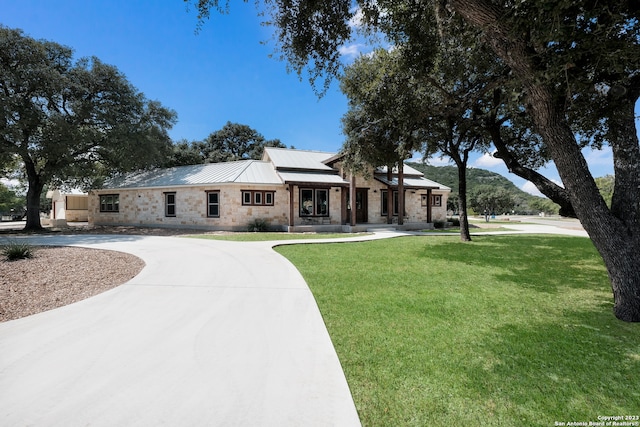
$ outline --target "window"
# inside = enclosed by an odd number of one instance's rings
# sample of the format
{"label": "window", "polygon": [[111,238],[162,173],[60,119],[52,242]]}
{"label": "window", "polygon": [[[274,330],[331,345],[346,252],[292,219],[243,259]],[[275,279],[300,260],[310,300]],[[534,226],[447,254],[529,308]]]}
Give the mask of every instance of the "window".
{"label": "window", "polygon": [[100,212],[119,212],[119,194],[113,194],[111,195],[100,195]]}
{"label": "window", "polygon": [[[381,211],[381,216],[388,216],[388,190],[381,190],[381,204],[382,202]],[[393,191],[393,215],[396,216],[398,215],[398,191]]]}
{"label": "window", "polygon": [[212,191],[207,193],[207,217],[220,217],[220,195],[219,191]]}
{"label": "window", "polygon": [[329,189],[300,189],[300,216],[329,216]]}
{"label": "window", "polygon": [[273,191],[247,190],[243,190],[242,193],[242,205],[274,205],[274,196],[275,192]]}
{"label": "window", "polygon": [[441,207],[442,205],[442,196],[440,195],[432,195],[431,201],[431,205],[434,207]]}
{"label": "window", "polygon": [[175,191],[170,193],[164,193],[165,195],[165,216],[170,217],[175,217],[176,215],[176,195]]}

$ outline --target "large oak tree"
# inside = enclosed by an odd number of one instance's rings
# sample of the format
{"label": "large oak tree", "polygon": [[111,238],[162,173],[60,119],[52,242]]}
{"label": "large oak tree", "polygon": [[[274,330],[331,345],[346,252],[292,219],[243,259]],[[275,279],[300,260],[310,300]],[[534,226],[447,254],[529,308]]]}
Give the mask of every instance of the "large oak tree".
{"label": "large oak tree", "polygon": [[[429,43],[433,38],[433,16],[452,14],[461,17],[465,23],[479,31],[478,43],[487,44],[496,59],[502,61],[509,70],[510,86],[522,88],[518,96],[556,166],[574,210],[602,257],[608,270],[614,297],[614,314],[623,321],[640,321],[640,170],[640,146],[636,132],[634,109],[640,93],[640,23],[634,1],[596,2],[589,0],[539,0],[534,2],[487,0],[416,0],[399,2],[392,0],[358,0],[356,9],[351,1],[329,0],[310,2],[286,0],[266,1],[270,20],[275,30],[281,54],[298,73],[308,68],[312,80],[337,74],[340,67],[339,47],[352,40],[356,20],[372,32],[380,32],[392,41],[407,44],[415,67],[428,67],[438,43]],[[588,142],[607,143],[613,151],[615,176],[614,193],[610,209],[602,199],[581,149],[583,138],[591,138]],[[216,0],[195,0],[202,19],[206,18],[211,8],[226,5]]]}
{"label": "large oak tree", "polygon": [[26,230],[41,229],[39,210],[40,197],[45,185],[90,187],[102,178],[116,172],[134,170],[160,164],[171,149],[171,141],[167,132],[176,121],[176,114],[156,101],[149,101],[114,67],[103,63],[97,58],[74,60],[72,50],[55,42],[36,40],[26,35],[20,30],[0,27],[0,155],[4,160],[11,159],[17,160],[28,183]]}

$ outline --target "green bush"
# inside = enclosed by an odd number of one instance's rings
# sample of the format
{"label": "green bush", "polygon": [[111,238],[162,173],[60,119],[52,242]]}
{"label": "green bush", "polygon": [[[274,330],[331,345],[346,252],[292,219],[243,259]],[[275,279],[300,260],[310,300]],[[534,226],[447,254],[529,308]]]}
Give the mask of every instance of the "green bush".
{"label": "green bush", "polygon": [[269,226],[268,221],[264,219],[257,218],[255,219],[249,223],[248,227],[248,231],[251,232],[263,232],[268,231]]}
{"label": "green bush", "polygon": [[1,246],[1,253],[5,256],[8,261],[12,261],[30,258],[33,256],[33,248],[28,244],[16,241],[11,241]]}
{"label": "green bush", "polygon": [[450,217],[452,218],[447,218],[447,222],[449,222],[451,223],[453,227],[458,227],[460,226],[460,222],[459,218],[455,217]]}
{"label": "green bush", "polygon": [[434,221],[434,223],[433,224],[435,229],[441,229],[445,228],[446,222],[440,221]]}

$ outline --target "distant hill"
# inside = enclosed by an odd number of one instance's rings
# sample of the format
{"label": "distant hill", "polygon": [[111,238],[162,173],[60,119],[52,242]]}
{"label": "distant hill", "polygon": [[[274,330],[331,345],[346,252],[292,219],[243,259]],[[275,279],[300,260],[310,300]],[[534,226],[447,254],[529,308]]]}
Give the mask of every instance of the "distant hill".
{"label": "distant hill", "polygon": [[[468,189],[471,190],[475,187],[482,185],[489,185],[505,189],[510,192],[528,194],[520,189],[512,182],[500,174],[483,169],[471,168],[467,168],[467,181]],[[452,188],[452,190],[457,192],[458,184],[458,171],[456,166],[438,166],[426,165],[419,163],[407,163],[412,167],[424,173],[425,177]]]}
{"label": "distant hill", "polygon": [[[483,169],[473,168],[467,168],[467,190],[469,195],[475,191],[478,187],[487,185],[497,188],[501,188],[510,193],[513,197],[516,203],[515,209],[520,213],[527,214],[537,213],[541,211],[548,213],[557,213],[558,207],[556,204],[543,197],[534,196],[521,190],[512,182],[500,174]],[[425,177],[451,188],[453,197],[458,195],[458,174],[457,167],[453,166],[437,166],[427,165],[420,163],[406,163],[412,167],[424,173]]]}

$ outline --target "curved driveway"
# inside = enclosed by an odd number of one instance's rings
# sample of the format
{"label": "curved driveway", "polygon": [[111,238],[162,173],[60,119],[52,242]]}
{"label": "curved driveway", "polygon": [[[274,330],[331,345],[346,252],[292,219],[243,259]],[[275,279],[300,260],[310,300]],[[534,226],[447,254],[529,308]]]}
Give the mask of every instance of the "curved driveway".
{"label": "curved driveway", "polygon": [[[285,259],[271,249],[273,243],[244,243],[169,237],[107,236],[78,235],[74,236],[46,236],[29,239],[35,244],[70,245],[126,251],[142,258],[147,264],[140,274],[125,284],[86,300],[57,309],[0,324],[0,426],[130,426],[352,426],[360,424],[352,398],[338,359],[312,294],[298,271]],[[396,235],[384,232],[381,237]]]}
{"label": "curved driveway", "polygon": [[[292,264],[271,249],[273,245],[286,242],[245,243],[166,237],[76,235],[28,238],[34,244],[69,245],[124,251],[141,257],[147,264],[140,274],[125,284],[75,304],[0,324],[0,426],[336,426],[356,426],[361,425],[344,374],[314,299],[306,283]],[[542,226],[520,226],[516,232],[567,232]],[[379,232],[375,235],[341,240],[368,240],[414,233]]]}

